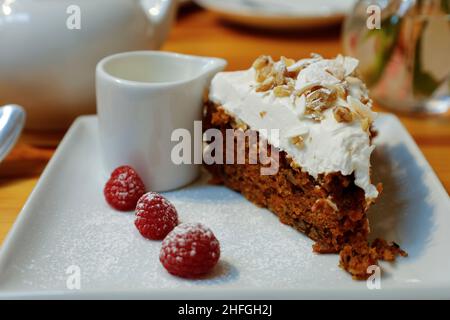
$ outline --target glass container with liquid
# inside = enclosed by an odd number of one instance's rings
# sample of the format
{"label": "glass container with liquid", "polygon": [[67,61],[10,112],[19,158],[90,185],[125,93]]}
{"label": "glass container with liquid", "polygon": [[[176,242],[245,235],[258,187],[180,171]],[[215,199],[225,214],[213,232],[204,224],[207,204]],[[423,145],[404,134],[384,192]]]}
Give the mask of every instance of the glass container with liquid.
{"label": "glass container with liquid", "polygon": [[359,69],[371,92],[372,97],[381,104],[394,110],[415,113],[443,113],[450,110],[450,0],[359,0],[355,6],[353,11],[347,18],[344,24],[343,37],[344,52],[359,59],[360,63]]}

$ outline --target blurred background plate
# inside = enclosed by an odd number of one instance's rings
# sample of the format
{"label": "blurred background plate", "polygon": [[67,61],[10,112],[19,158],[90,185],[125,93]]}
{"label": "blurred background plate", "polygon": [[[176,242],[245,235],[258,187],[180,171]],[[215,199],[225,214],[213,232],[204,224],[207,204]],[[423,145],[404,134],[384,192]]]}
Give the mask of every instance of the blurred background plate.
{"label": "blurred background plate", "polygon": [[316,0],[314,1],[306,0],[229,0],[225,1],[221,0],[195,0],[199,5],[216,13],[226,20],[231,22],[254,27],[274,29],[283,29],[302,28],[322,26],[333,24],[340,22],[351,10],[356,1],[354,0]]}

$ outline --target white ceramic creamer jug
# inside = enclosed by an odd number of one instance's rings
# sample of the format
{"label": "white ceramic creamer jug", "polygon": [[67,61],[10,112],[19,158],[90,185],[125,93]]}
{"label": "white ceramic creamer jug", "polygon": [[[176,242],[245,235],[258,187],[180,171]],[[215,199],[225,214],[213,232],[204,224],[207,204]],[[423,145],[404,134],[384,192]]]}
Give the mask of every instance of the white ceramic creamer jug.
{"label": "white ceramic creamer jug", "polygon": [[[97,66],[96,75],[97,110],[98,114],[101,149],[106,174],[110,173],[116,168],[123,165],[130,165],[139,173],[149,191],[168,191],[190,183],[199,175],[202,157],[202,102],[205,91],[214,75],[225,68],[226,61],[218,58],[200,57],[160,51],[137,51],[112,55],[102,60]],[[179,145],[183,150],[183,156],[180,162]]]}

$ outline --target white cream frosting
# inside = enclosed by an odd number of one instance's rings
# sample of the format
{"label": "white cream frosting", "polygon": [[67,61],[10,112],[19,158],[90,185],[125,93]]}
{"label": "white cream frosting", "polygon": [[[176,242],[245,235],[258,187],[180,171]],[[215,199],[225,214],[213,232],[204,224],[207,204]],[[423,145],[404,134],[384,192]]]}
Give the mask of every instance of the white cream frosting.
{"label": "white cream frosting", "polygon": [[[316,121],[309,119],[304,116],[306,100],[304,95],[299,96],[276,97],[272,89],[266,92],[256,92],[255,88],[258,84],[255,80],[255,70],[251,68],[244,71],[218,73],[213,79],[210,88],[209,99],[216,104],[222,105],[226,112],[248,125],[251,129],[256,130],[274,146],[284,151],[306,172],[316,178],[320,174],[340,172],[344,175],[355,174],[355,184],[364,190],[366,199],[374,199],[379,195],[375,186],[371,184],[370,175],[370,156],[374,148],[370,143],[369,133],[362,128],[360,118],[356,119],[350,123],[336,121],[331,108],[324,111],[322,121]],[[345,84],[348,90],[347,101],[339,98],[336,104],[344,106],[373,120],[376,114],[371,111],[371,100],[363,104],[360,99],[367,94],[365,87],[358,78],[351,76],[358,64],[357,60],[352,58],[339,56],[335,59],[323,59],[318,57],[300,60],[287,69],[291,70],[306,65],[299,73],[294,85],[297,90],[317,85],[328,87],[341,83]],[[291,138],[300,134],[304,139],[304,148],[299,148],[293,143]],[[279,129],[279,140],[269,135],[264,136],[265,132],[272,129]]]}

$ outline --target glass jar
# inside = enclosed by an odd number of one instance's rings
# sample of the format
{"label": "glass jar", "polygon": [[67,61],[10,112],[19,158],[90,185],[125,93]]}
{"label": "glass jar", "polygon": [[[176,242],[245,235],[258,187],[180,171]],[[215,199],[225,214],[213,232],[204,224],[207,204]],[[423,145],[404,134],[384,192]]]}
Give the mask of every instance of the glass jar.
{"label": "glass jar", "polygon": [[343,28],[343,44],[345,53],[359,59],[361,75],[370,89],[372,97],[384,106],[398,111],[426,113],[442,113],[450,110],[450,0],[360,0],[356,4],[352,13],[347,17]]}

